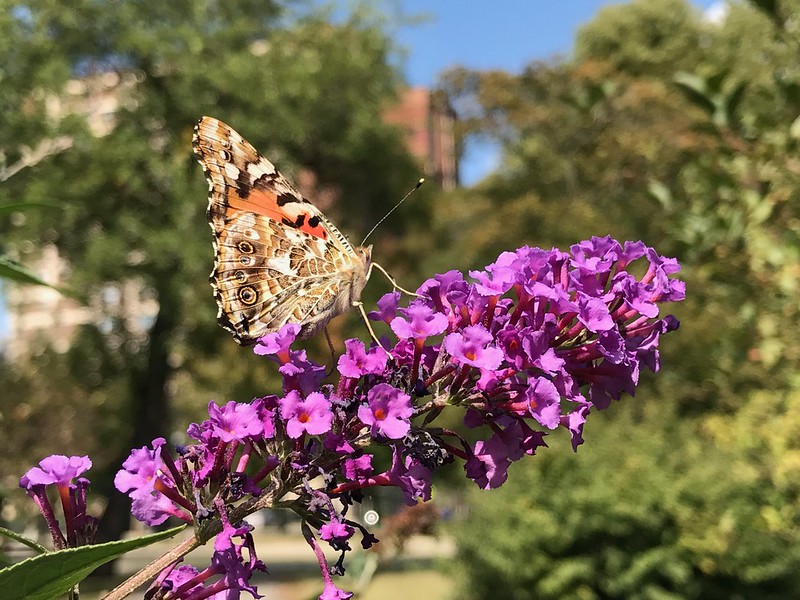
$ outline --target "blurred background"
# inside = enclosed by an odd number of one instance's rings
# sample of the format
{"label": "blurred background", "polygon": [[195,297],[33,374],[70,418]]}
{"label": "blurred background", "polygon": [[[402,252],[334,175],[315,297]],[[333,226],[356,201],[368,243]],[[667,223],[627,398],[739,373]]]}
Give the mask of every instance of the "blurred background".
{"label": "blurred background", "polygon": [[[129,451],[161,435],[182,444],[187,423],[202,418],[208,401],[244,400],[280,389],[272,364],[239,347],[218,325],[208,277],[214,257],[205,216],[207,185],[191,151],[192,126],[201,115],[214,115],[238,129],[356,242],[423,175],[430,180],[375,233],[373,255],[407,288],[440,271],[482,268],[500,252],[525,244],[563,248],[592,235],[643,241],[683,263],[688,299],[675,310],[683,327],[663,341],[662,374],[643,373],[640,392],[589,419],[580,451],[573,455],[566,435],[553,434],[538,456],[515,464],[503,489],[482,493],[457,470],[441,474],[433,514],[391,517],[397,500],[375,497],[386,537],[402,540],[439,522],[437,548],[395,568],[388,550],[361,598],[562,598],[596,599],[781,598],[800,596],[800,371],[800,300],[800,0],[705,1],[669,0],[467,3],[454,0],[335,4],[273,0],[0,1],[0,254],[57,289],[3,280],[0,314],[0,524],[19,530],[34,528],[33,508],[16,485],[20,475],[48,453],[91,455],[94,498],[104,540],[121,536],[131,525],[125,497],[112,493],[112,478]],[[272,581],[310,578],[306,588],[287,588],[272,598],[301,598],[320,583],[301,570],[275,573]],[[365,333],[354,315],[330,323],[334,341]],[[364,292],[367,305],[389,290],[377,276]],[[308,341],[308,348],[320,362],[330,361],[324,341]]]}

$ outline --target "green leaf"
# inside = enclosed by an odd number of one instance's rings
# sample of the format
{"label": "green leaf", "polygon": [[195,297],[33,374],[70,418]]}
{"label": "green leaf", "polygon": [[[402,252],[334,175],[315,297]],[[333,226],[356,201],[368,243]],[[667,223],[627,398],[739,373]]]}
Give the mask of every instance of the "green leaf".
{"label": "green leaf", "polygon": [[0,279],[6,279],[18,282],[18,283],[40,285],[52,288],[62,294],[77,300],[85,304],[88,301],[76,291],[61,287],[54,286],[46,282],[32,273],[24,267],[6,257],[0,256]]}
{"label": "green leaf", "polygon": [[672,194],[670,188],[660,181],[653,180],[648,183],[648,192],[655,200],[659,202],[664,209],[671,209],[673,203]]}
{"label": "green leaf", "polygon": [[798,116],[792,123],[789,129],[790,136],[794,139],[800,139],[800,116]]}
{"label": "green leaf", "polygon": [[680,72],[675,75],[673,81],[689,100],[704,110],[711,116],[717,111],[717,106],[712,97],[707,82],[702,77],[686,72]]}
{"label": "green leaf", "polygon": [[0,534],[26,546],[41,554],[47,552],[47,549],[39,544],[35,541],[4,527],[0,527]]}
{"label": "green leaf", "polygon": [[726,111],[730,122],[735,122],[737,113],[747,87],[747,83],[743,82],[736,86],[727,99],[726,105],[727,103]]}
{"label": "green leaf", "polygon": [[729,74],[728,69],[724,68],[709,76],[705,79],[708,90],[714,94],[718,94],[722,92],[724,83]]}
{"label": "green leaf", "polygon": [[50,287],[64,293],[64,291],[51,285],[38,277],[22,266],[5,257],[0,256],[0,278],[9,279],[16,282],[40,285]]}
{"label": "green leaf", "polygon": [[5,569],[0,570],[0,598],[7,600],[50,600],[66,593],[98,567],[128,552],[174,536],[186,527],[184,525],[162,532],[134,539],[68,549],[44,554],[28,559]]}

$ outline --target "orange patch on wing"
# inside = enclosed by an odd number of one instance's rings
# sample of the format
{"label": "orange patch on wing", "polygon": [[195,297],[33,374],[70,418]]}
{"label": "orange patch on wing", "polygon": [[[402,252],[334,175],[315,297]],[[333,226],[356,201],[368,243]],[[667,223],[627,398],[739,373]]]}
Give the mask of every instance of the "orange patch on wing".
{"label": "orange patch on wing", "polygon": [[[318,218],[310,213],[301,211],[293,216],[277,204],[277,194],[258,189],[253,189],[246,198],[242,199],[232,189],[227,196],[227,205],[233,209],[251,212],[263,215],[279,223],[286,224],[287,220],[291,226],[312,236],[326,240],[329,235]],[[311,224],[312,219],[316,219],[316,225]]]}
{"label": "orange patch on wing", "polygon": [[261,214],[279,222],[288,215],[277,205],[277,195],[259,190],[252,190],[246,198],[240,198],[235,191],[230,190],[226,199],[229,206],[234,209]]}
{"label": "orange patch on wing", "polygon": [[327,241],[328,233],[322,226],[321,222],[318,221],[317,225],[312,227],[307,220],[313,216],[307,214],[306,222],[299,229],[311,235],[322,239]]}

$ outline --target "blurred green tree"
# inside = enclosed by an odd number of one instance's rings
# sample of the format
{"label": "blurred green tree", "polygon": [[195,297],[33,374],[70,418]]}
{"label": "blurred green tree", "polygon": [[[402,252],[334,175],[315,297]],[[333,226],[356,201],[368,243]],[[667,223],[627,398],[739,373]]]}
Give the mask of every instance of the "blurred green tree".
{"label": "blurred green tree", "polygon": [[796,518],[785,523],[786,509],[765,473],[751,459],[745,459],[735,444],[709,445],[688,421],[681,420],[671,406],[647,402],[641,406],[615,406],[601,427],[592,430],[590,446],[573,455],[565,452],[567,439],[547,440],[555,448],[540,452],[535,465],[513,465],[506,486],[488,493],[475,490],[469,494],[470,518],[454,530],[458,543],[460,598],[558,599],[563,598],[644,600],[671,599],[792,598],[800,582],[797,566],[800,561]]}
{"label": "blurred green tree", "polygon": [[[664,372],[639,391],[646,403],[623,408],[631,420],[602,426],[594,419],[585,434],[588,443],[575,458],[542,456],[542,462],[511,472],[508,491],[478,499],[460,542],[466,597],[692,598],[785,597],[796,591],[800,558],[794,550],[799,516],[795,402],[800,364],[795,336],[800,278],[800,172],[797,161],[800,103],[796,59],[800,46],[796,30],[800,2],[733,3],[725,20],[710,24],[684,1],[636,2],[604,10],[579,32],[574,60],[531,65],[519,75],[458,69],[448,74],[444,85],[466,116],[464,134],[490,136],[502,144],[502,167],[473,189],[454,192],[437,205],[432,224],[438,233],[456,229],[472,250],[464,255],[455,244],[441,253],[449,260],[481,264],[499,250],[516,244],[565,245],[592,234],[641,239],[683,262],[688,298],[677,311],[683,329],[663,350]],[[460,213],[456,222],[446,216],[470,202],[476,214]],[[511,556],[526,555],[530,568],[520,570]]]}
{"label": "blurred green tree", "polygon": [[653,0],[649,2],[636,1],[625,4],[614,4],[601,8],[593,19],[578,31],[574,50],[577,61],[591,60],[608,62],[615,72],[651,78],[668,78],[679,69],[694,69],[701,60],[703,53],[703,32],[706,27],[700,18],[699,9],[684,0]]}

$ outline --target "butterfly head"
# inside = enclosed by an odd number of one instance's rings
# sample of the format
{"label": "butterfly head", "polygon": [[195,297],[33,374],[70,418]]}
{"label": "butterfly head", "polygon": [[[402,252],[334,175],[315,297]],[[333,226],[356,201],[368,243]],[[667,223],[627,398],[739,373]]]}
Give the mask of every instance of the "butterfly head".
{"label": "butterfly head", "polygon": [[352,271],[351,302],[360,300],[360,295],[368,280],[372,269],[372,245],[367,246],[358,246],[353,249],[357,259],[356,264]]}
{"label": "butterfly head", "polygon": [[368,270],[372,260],[371,256],[373,245],[368,246],[359,246],[354,249],[358,257],[362,259],[366,269]]}

